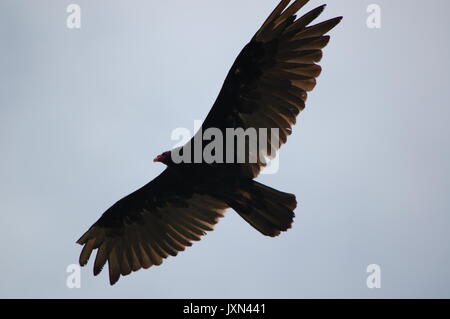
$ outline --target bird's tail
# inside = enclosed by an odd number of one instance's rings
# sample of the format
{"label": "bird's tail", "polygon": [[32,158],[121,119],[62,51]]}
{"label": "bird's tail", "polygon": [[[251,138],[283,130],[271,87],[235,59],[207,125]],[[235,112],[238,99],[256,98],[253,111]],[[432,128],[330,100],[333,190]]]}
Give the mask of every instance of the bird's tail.
{"label": "bird's tail", "polygon": [[258,231],[267,236],[273,237],[278,236],[281,232],[291,228],[295,215],[293,211],[297,204],[295,195],[288,193],[282,192],[264,185],[253,180],[251,180],[247,185],[241,186],[231,199],[228,200],[228,204],[243,218]]}

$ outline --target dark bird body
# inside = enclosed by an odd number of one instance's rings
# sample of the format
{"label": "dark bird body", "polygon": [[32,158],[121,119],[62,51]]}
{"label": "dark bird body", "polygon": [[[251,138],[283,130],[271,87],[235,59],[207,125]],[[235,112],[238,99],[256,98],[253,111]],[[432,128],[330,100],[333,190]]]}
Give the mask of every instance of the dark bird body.
{"label": "dark bird body", "polygon": [[[253,163],[174,163],[169,151],[157,156],[154,160],[168,165],[160,175],[146,185],[120,200],[107,210],[95,224],[77,242],[84,246],[80,256],[80,265],[85,265],[94,249],[98,249],[94,264],[94,275],[98,274],[107,261],[109,266],[110,283],[114,284],[119,278],[139,269],[161,264],[164,257],[174,256],[212,229],[227,208],[232,208],[251,225],[265,236],[276,236],[291,227],[297,202],[294,195],[270,188],[254,180],[266,163],[263,159]],[[308,90],[312,90],[321,71],[320,65],[315,64],[322,58],[322,49],[329,42],[329,36],[323,35],[339,23],[339,17],[312,26],[308,25],[324,10],[323,5],[296,19],[295,13],[309,0],[296,0],[288,7],[290,0],[283,0],[237,57],[227,76],[217,99],[202,125],[201,132],[210,128],[216,128],[223,132],[228,128],[275,128],[279,130],[278,142],[275,149],[286,142],[298,115],[304,109]],[[258,146],[272,143],[268,135],[267,140],[258,140]],[[183,149],[194,144],[195,136]],[[223,153],[231,151],[224,146]],[[203,141],[201,147],[206,147]],[[275,156],[269,153],[267,157]]]}

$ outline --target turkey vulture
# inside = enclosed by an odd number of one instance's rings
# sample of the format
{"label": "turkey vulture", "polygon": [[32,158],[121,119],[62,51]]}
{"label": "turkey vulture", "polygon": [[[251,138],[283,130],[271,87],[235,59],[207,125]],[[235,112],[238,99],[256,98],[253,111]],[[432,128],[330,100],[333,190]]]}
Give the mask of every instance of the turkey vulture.
{"label": "turkey vulture", "polygon": [[[213,228],[227,208],[232,208],[246,221],[265,236],[276,236],[290,228],[293,221],[296,204],[295,195],[273,189],[254,180],[266,162],[258,157],[256,162],[245,161],[236,163],[220,162],[174,162],[172,150],[157,156],[154,161],[163,163],[168,166],[160,175],[146,185],[118,201],[103,214],[77,242],[83,246],[79,259],[80,266],[86,265],[93,250],[98,249],[94,264],[94,275],[98,275],[108,261],[110,285],[115,284],[119,278],[139,269],[161,264],[164,258],[176,255]],[[324,10],[325,4],[297,18],[296,14],[309,0],[296,0],[289,6],[291,0],[282,0],[237,57],[227,76],[217,99],[199,131],[217,127],[222,133],[228,128],[278,128],[277,144],[268,136],[258,138],[258,152],[269,144],[276,148],[285,143],[298,114],[304,109],[307,92],[313,90],[322,67],[315,63],[321,61],[322,51],[330,39],[325,34],[338,24],[343,17],[337,17],[314,25],[310,24]],[[182,155],[192,143],[194,138],[177,152]],[[236,150],[224,147],[223,152]],[[274,153],[266,153],[267,157],[273,157]]]}

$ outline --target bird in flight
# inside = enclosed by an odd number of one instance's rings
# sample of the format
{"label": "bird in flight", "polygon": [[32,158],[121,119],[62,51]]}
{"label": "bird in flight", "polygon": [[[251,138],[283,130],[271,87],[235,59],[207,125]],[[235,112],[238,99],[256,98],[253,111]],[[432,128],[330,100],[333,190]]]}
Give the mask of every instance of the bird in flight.
{"label": "bird in flight", "polygon": [[[160,265],[167,256],[175,256],[212,229],[228,208],[232,208],[247,222],[263,235],[274,237],[291,228],[297,203],[294,195],[273,189],[254,180],[266,163],[265,158],[273,158],[275,152],[268,153],[254,161],[222,162],[175,161],[172,150],[160,154],[153,160],[168,166],[161,174],[138,190],[119,200],[102,215],[76,243],[83,245],[79,260],[81,266],[86,265],[93,250],[97,250],[94,265],[94,275],[98,275],[108,261],[110,285],[115,284],[120,278],[142,268],[146,269],[154,265]],[[218,97],[199,131],[215,128],[222,132],[229,128],[256,129],[264,128],[277,129],[278,134],[258,136],[258,153],[267,145],[276,150],[287,141],[298,114],[304,109],[307,93],[312,90],[321,71],[321,67],[317,63],[322,59],[322,50],[331,38],[326,34],[340,22],[343,17],[338,17],[316,24],[311,24],[324,9],[324,4],[297,18],[296,13],[310,0],[282,0],[237,57],[226,78]],[[177,152],[184,153],[193,143],[195,137]],[[223,153],[236,151],[236,147],[228,148],[224,146]],[[202,149],[206,147],[202,141]]]}

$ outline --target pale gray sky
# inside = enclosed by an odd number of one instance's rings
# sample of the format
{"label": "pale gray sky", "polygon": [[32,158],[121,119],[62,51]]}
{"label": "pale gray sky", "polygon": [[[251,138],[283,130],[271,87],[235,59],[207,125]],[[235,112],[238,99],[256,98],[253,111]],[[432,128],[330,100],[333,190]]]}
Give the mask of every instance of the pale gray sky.
{"label": "pale gray sky", "polygon": [[[167,259],[162,266],[133,273],[110,288],[105,270],[98,278],[92,276],[92,262],[82,270],[81,289],[66,288],[66,266],[77,261],[80,249],[74,242],[112,203],[155,177],[164,167],[152,162],[154,156],[174,145],[169,136],[175,127],[193,127],[193,120],[205,118],[235,57],[279,1],[275,0],[65,1],[4,0],[0,2],[0,37],[3,43],[0,55],[0,223],[2,227],[0,234],[0,297],[87,298],[93,297],[198,298],[409,297],[450,297],[449,255],[450,203],[450,143],[449,108],[450,92],[448,22],[449,2],[444,0],[422,1],[388,0],[313,0],[302,12],[328,2],[321,20],[343,14],[343,22],[331,32],[332,40],[324,52],[323,71],[288,144],[281,151],[280,172],[258,178],[265,184],[296,194],[299,202],[293,229],[275,239],[263,237],[232,211],[203,240],[174,258]],[[82,29],[66,29],[66,7],[74,1],[82,7]],[[366,266],[373,263],[381,265],[382,288],[370,290],[366,286]],[[382,8],[382,29],[366,28],[367,5],[376,2]]]}

